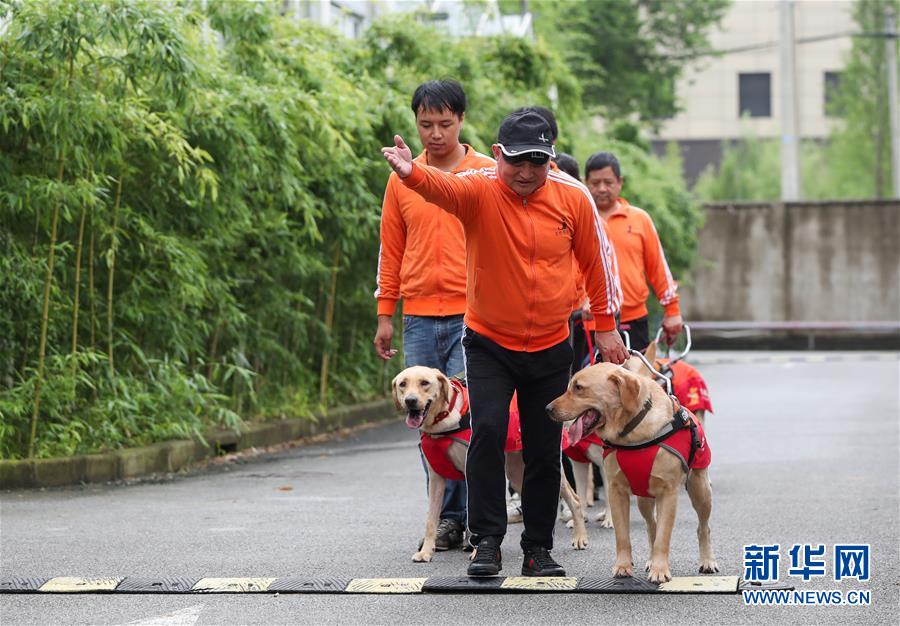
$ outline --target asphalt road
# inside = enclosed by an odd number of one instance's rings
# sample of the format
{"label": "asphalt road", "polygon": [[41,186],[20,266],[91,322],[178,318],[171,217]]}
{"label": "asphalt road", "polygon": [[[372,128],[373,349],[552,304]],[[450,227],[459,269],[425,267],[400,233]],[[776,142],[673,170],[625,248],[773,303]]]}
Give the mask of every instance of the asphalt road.
{"label": "asphalt road", "polygon": [[[781,574],[802,590],[870,589],[873,604],[866,607],[749,607],[740,596],[610,595],[446,595],[372,596],[342,595],[0,595],[1,624],[415,624],[438,623],[484,624],[641,623],[897,624],[900,595],[900,505],[898,501],[900,366],[897,354],[847,355],[835,362],[826,354],[801,354],[796,361],[783,353],[715,353],[692,354],[708,381],[716,413],[706,422],[713,453],[713,540],[723,574],[741,575],[744,544],[781,544]],[[424,478],[413,434],[398,422],[360,431],[345,439],[155,483],[5,493],[0,496],[0,576],[260,576],[421,577],[464,574],[466,556],[463,552],[439,553],[433,564],[415,564],[409,559],[422,532],[425,507]],[[788,547],[795,543],[835,544],[841,542],[871,544],[871,581],[833,581],[831,563],[826,578],[805,582],[787,577]],[[568,530],[559,523],[555,555],[572,576],[608,575],[613,561],[613,532],[589,523],[589,550],[576,553],[567,547]],[[697,549],[693,512],[685,494],[679,505],[671,562],[675,576],[696,575]],[[504,574],[516,575],[522,559],[517,549],[520,526],[510,526],[504,549]],[[644,561],[648,551],[643,524],[635,509],[631,520],[636,563]]]}

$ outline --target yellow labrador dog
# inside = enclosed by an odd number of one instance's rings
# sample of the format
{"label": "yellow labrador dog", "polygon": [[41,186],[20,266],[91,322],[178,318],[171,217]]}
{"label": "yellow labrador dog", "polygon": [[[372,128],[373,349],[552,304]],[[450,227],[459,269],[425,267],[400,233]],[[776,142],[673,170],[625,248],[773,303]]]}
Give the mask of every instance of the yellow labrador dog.
{"label": "yellow labrador dog", "polygon": [[[423,446],[436,446],[438,450],[425,451],[429,480],[428,508],[424,539],[421,549],[411,557],[414,562],[428,562],[432,560],[435,549],[436,534],[445,488],[446,474],[464,475],[469,435],[466,394],[459,384],[452,381],[437,369],[419,366],[414,366],[401,371],[392,381],[393,397],[398,409],[406,412],[406,425],[421,432]],[[582,521],[575,524],[572,541],[573,548],[580,550],[587,546],[587,535],[580,503],[565,478],[561,475],[561,495],[575,515],[574,519]],[[506,453],[506,474],[514,489],[521,493],[524,470],[524,462],[521,451],[513,452]]]}
{"label": "yellow labrador dog", "polygon": [[[581,501],[588,507],[593,505],[592,497],[593,486],[591,464],[598,465],[602,476],[604,472],[602,440],[595,434],[587,434],[579,441],[574,441],[569,431],[578,427],[574,420],[565,426],[564,451],[571,461],[576,487],[576,493]],[[604,528],[613,528],[613,521],[608,509],[609,495],[608,482],[603,475],[603,485],[606,498],[604,507],[600,507],[594,519]],[[625,364],[627,370],[655,379],[647,368],[637,357],[631,357]],[[658,369],[660,365],[657,361],[657,341],[652,341],[646,350],[645,357],[649,363],[654,363]],[[701,426],[704,426],[705,410],[698,409],[692,411],[699,421]],[[689,398],[678,395],[679,386],[675,386],[675,393],[682,404],[690,402]],[[567,525],[571,528],[572,521],[567,519]]]}
{"label": "yellow labrador dog", "polygon": [[633,575],[632,548],[629,533],[630,494],[638,495],[638,507],[646,522],[651,553],[646,568],[651,582],[664,582],[671,579],[669,564],[670,541],[675,519],[679,489],[686,483],[689,496],[697,515],[701,573],[719,572],[710,537],[709,519],[712,503],[712,493],[707,470],[711,455],[701,426],[654,380],[610,363],[601,363],[579,371],[573,377],[566,392],[547,406],[550,417],[558,422],[570,422],[568,433],[577,440],[593,432],[613,448],[605,451],[603,463],[608,485],[608,501],[616,538],[616,560],[612,570],[615,577],[628,577]]}

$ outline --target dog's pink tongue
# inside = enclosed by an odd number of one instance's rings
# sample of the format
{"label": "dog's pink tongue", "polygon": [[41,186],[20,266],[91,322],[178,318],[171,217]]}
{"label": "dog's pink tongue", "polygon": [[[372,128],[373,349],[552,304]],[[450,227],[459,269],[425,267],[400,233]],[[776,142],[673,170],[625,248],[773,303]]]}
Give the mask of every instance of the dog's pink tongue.
{"label": "dog's pink tongue", "polygon": [[421,425],[425,416],[415,417],[409,414],[406,419],[406,424],[409,428],[414,429],[418,429]]}
{"label": "dog's pink tongue", "polygon": [[570,425],[568,431],[569,441],[574,444],[580,441],[583,437],[583,418],[579,417]]}

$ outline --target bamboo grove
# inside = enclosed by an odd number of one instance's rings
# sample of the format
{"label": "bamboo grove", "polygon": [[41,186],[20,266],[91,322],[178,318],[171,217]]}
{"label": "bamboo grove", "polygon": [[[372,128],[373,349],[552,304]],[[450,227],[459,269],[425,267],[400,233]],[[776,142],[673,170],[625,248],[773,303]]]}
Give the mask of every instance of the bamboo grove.
{"label": "bamboo grove", "polygon": [[[524,103],[555,105],[564,128],[582,118],[579,86],[555,54],[540,42],[506,38],[451,40],[406,18],[379,23],[357,42],[308,23],[279,16],[277,4],[218,1],[161,3],[151,0],[0,1],[0,458],[60,456],[198,435],[211,424],[238,427],[243,420],[310,415],[318,408],[382,396],[387,372],[370,347],[375,327],[374,287],[380,205],[387,172],[378,151],[396,132],[416,136],[408,99],[418,82],[450,75],[465,84],[470,100],[463,139],[486,151],[503,114]],[[679,198],[671,233],[690,239],[697,224],[682,183],[665,184]]]}

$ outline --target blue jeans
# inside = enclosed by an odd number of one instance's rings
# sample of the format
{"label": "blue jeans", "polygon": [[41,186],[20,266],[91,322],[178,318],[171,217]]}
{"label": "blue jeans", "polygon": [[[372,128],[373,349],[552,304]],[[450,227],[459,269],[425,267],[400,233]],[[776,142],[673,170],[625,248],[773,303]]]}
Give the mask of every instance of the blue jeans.
{"label": "blue jeans", "polygon": [[[463,314],[439,317],[403,315],[403,332],[404,368],[417,365],[436,368],[450,377],[464,371],[463,352],[461,341],[463,325]],[[465,481],[448,480],[441,512],[441,519],[453,519],[465,524],[467,494]],[[426,462],[422,456],[423,467]]]}

